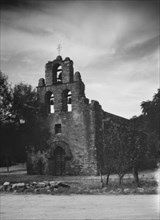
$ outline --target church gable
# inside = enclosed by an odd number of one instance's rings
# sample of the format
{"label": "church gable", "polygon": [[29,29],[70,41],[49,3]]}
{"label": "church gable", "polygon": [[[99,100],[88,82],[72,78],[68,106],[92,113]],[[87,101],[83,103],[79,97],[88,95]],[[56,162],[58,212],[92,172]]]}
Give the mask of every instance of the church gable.
{"label": "church gable", "polygon": [[69,83],[73,82],[73,61],[68,57],[64,58],[66,59],[64,60],[63,61],[61,56],[57,56],[57,57],[54,61],[50,61],[46,64],[45,69],[45,76],[46,86],[52,85],[55,84],[65,83]]}

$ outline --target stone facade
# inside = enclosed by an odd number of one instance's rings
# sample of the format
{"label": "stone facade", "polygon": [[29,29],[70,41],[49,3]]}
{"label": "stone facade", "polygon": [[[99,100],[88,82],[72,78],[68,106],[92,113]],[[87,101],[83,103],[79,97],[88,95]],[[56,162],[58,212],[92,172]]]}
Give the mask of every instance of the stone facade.
{"label": "stone facade", "polygon": [[32,169],[28,169],[28,173],[59,175],[98,175],[100,168],[103,164],[104,138],[107,133],[107,121],[110,120],[114,123],[127,123],[128,120],[111,114],[104,111],[103,110],[98,102],[93,100],[89,102],[85,95],[85,86],[78,71],[74,73],[73,65],[73,61],[68,57],[63,60],[61,56],[58,56],[54,61],[50,61],[46,64],[45,71],[45,79],[41,78],[38,85],[37,90],[39,102],[44,108],[47,114],[47,118],[43,122],[50,132],[51,136],[47,143],[50,147],[43,151],[37,151],[33,150],[28,153],[28,167],[32,167]]}

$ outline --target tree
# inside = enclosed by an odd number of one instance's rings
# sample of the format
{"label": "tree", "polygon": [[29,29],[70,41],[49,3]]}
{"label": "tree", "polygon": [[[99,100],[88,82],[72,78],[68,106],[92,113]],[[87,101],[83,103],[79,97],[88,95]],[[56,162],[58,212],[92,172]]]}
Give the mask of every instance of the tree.
{"label": "tree", "polygon": [[45,116],[45,115],[42,110],[41,112],[41,107],[38,102],[37,92],[33,89],[31,85],[23,84],[24,83],[20,83],[16,85],[15,85],[13,89],[13,104],[12,108],[15,116],[15,120],[19,125],[19,139],[21,144],[21,148],[23,145],[23,149],[28,150],[29,150],[30,146],[35,146],[33,147],[37,150],[41,150],[47,147],[47,141],[50,135],[49,131],[46,127],[42,120]]}
{"label": "tree", "polygon": [[16,84],[13,89],[13,99],[12,110],[15,116],[15,121],[19,123],[31,123],[34,119],[36,116],[38,109],[37,94],[35,90],[36,89],[33,89],[31,85],[29,85],[22,83],[18,83],[20,84]]}
{"label": "tree", "polygon": [[158,88],[157,93],[155,93],[152,100],[144,101],[141,103],[142,113],[143,119],[144,117],[143,126],[144,132],[146,133],[148,137],[148,141],[149,145],[148,144],[149,149],[148,150],[149,154],[152,159],[153,160],[160,161],[160,88],[159,90]]}
{"label": "tree", "polygon": [[119,178],[119,185],[121,185],[122,180],[125,174],[128,170],[130,165],[129,162],[130,162],[129,158],[128,137],[128,123],[124,124],[118,124],[112,121],[107,121],[104,125],[108,128],[104,130],[108,131],[107,132],[105,138],[104,158],[104,164],[105,172],[107,175],[106,183],[107,185],[109,181],[109,177],[111,173],[115,173],[118,174]]}
{"label": "tree", "polygon": [[5,74],[0,71],[0,130],[1,138],[0,157],[1,165],[3,165],[7,166],[7,170],[9,170],[9,167],[13,160],[13,151],[12,147],[13,135],[14,131],[12,131],[13,125],[11,110],[12,106],[12,91],[11,87],[8,82],[8,78]]}
{"label": "tree", "polygon": [[15,120],[19,125],[19,139],[21,144],[22,145],[24,150],[26,147],[33,146],[38,149],[42,149],[46,145],[46,141],[49,135],[49,131],[46,129],[45,125],[42,124],[42,118],[45,117],[41,112],[41,109],[38,102],[38,98],[35,89],[33,89],[31,85],[23,84],[24,83],[20,83],[16,85],[15,85],[13,89],[13,104],[12,108],[15,116]]}
{"label": "tree", "polygon": [[139,185],[139,181],[138,172],[139,170],[142,166],[147,157],[148,152],[148,148],[147,135],[141,130],[139,130],[137,126],[136,127],[134,121],[135,123],[136,118],[132,119],[131,118],[130,130],[129,128],[128,135],[128,146],[130,154],[129,159],[130,159],[129,163],[132,170],[136,185]]}
{"label": "tree", "polygon": [[139,182],[139,178],[138,173],[140,169],[144,169],[148,163],[150,168],[154,166],[160,156],[160,142],[159,138],[160,130],[160,88],[154,96],[152,101],[141,102],[143,103],[141,105],[143,114],[137,117],[133,117],[128,123],[124,124],[117,124],[112,121],[107,121],[104,126],[108,128],[104,128],[107,132],[104,138],[104,164],[105,172],[107,175],[106,184],[108,184],[110,174],[114,173],[118,174],[119,178],[119,184],[121,184],[122,179],[126,172],[132,169],[133,174],[135,182],[138,186]]}
{"label": "tree", "polygon": [[159,136],[160,128],[160,89],[158,89],[157,93],[154,94],[152,101],[148,100],[149,101],[143,101],[141,104],[142,112],[145,117],[145,126],[146,130],[147,130],[154,133]]}
{"label": "tree", "polygon": [[49,135],[48,131],[45,127],[41,125],[41,117],[45,117],[41,114],[40,107],[37,101],[37,94],[34,88],[33,90],[32,87],[33,86],[22,83],[16,84],[12,90],[11,86],[8,83],[8,79],[6,75],[1,73],[0,76],[0,122],[1,144],[0,153],[1,165],[5,166],[9,166],[13,163],[20,162],[26,162],[26,146],[34,146],[38,149],[42,149],[46,145],[45,143]]}
{"label": "tree", "polygon": [[104,129],[106,132],[105,131],[104,142],[104,172],[107,176],[106,178],[105,185],[108,185],[109,183],[109,178],[112,173],[115,173],[115,161],[117,150],[117,146],[115,142],[117,141],[115,141],[117,138],[118,126],[110,120],[109,120],[104,123]]}
{"label": "tree", "polygon": [[8,78],[5,74],[0,71],[0,125],[1,125],[8,122],[10,119],[11,115],[12,99],[12,92],[11,87],[8,82]]}
{"label": "tree", "polygon": [[112,173],[116,173],[119,177],[119,185],[121,185],[122,180],[124,176],[128,171],[132,169],[136,184],[138,185],[139,183],[138,172],[140,168],[146,159],[148,154],[148,142],[147,135],[136,127],[137,123],[137,118],[134,117],[133,119],[129,121],[125,124],[118,125],[118,124],[111,122],[112,123],[107,122],[107,134],[105,138],[105,152],[104,156],[105,160],[104,167],[105,165],[105,171],[107,175],[106,184],[108,184],[110,174]]}
{"label": "tree", "polygon": [[104,151],[104,155],[105,157],[104,162],[104,166],[105,174],[107,175],[105,185],[108,185],[109,183],[109,178],[112,173],[114,173],[114,163],[115,151],[114,153],[115,149],[113,147],[106,143],[106,145]]}
{"label": "tree", "polygon": [[142,113],[141,115],[137,117],[133,117],[130,121],[131,121],[130,134],[130,141],[129,143],[131,151],[131,165],[136,184],[139,185],[138,171],[140,168],[142,169],[146,168],[146,163],[150,169],[151,168],[154,167],[160,155],[160,139],[159,141],[160,127],[160,88],[157,93],[153,96],[153,100],[151,101],[143,101],[141,104],[142,109]]}
{"label": "tree", "polygon": [[116,150],[116,153],[114,161],[114,169],[117,174],[119,177],[119,185],[121,185],[122,181],[123,178],[125,174],[126,174],[130,167],[130,149],[128,145],[128,126],[126,125],[121,127],[119,127],[116,135],[114,141],[114,146]]}

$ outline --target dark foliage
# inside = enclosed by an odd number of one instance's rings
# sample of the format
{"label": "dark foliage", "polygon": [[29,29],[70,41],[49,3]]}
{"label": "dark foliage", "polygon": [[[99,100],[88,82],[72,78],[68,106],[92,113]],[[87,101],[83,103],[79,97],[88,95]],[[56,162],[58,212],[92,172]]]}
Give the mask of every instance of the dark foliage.
{"label": "dark foliage", "polygon": [[1,73],[0,78],[0,102],[1,106],[0,115],[0,129],[1,137],[0,158],[0,162],[1,160],[0,166],[9,166],[12,164],[20,162],[26,162],[26,148],[34,146],[38,149],[43,149],[46,145],[47,140],[50,134],[46,128],[42,126],[41,122],[41,118],[45,117],[41,111],[37,101],[37,94],[35,90],[29,85],[21,83],[15,85],[13,89],[11,89],[6,76]]}

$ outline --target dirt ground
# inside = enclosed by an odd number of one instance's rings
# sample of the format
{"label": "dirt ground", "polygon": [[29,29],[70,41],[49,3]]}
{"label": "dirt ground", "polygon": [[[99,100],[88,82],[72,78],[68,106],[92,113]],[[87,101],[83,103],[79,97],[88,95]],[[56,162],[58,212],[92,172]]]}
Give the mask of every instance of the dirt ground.
{"label": "dirt ground", "polygon": [[98,220],[139,220],[160,220],[160,215],[159,211],[160,203],[159,205],[160,200],[159,195],[94,195],[71,195],[67,196],[61,195],[56,196],[54,195],[28,195],[6,194],[1,194],[1,208],[0,219],[7,220],[45,220],[56,220],[60,219],[62,220],[66,219],[71,220]]}

